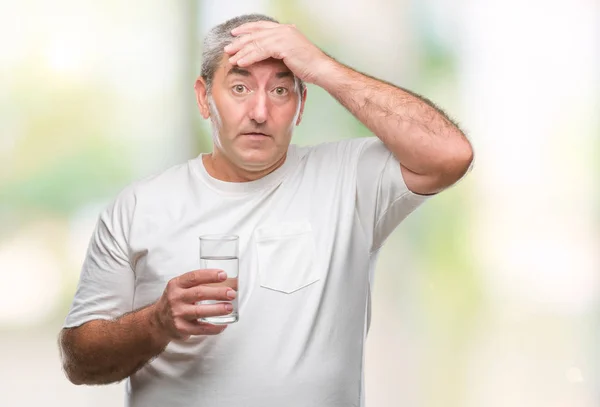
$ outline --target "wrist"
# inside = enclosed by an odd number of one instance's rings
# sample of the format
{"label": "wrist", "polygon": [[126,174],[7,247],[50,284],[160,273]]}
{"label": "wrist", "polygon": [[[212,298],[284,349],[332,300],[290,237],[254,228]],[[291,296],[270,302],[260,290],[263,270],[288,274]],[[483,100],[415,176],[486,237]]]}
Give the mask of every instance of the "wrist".
{"label": "wrist", "polygon": [[311,82],[317,86],[322,87],[329,82],[331,78],[339,68],[339,63],[328,55],[323,52],[323,57],[318,60],[315,64],[315,73],[314,78]]}
{"label": "wrist", "polygon": [[158,303],[155,303],[150,306],[146,308],[147,314],[145,318],[147,321],[149,329],[148,331],[151,337],[151,340],[159,346],[163,347],[170,342],[171,338],[160,316],[160,311],[158,307]]}
{"label": "wrist", "polygon": [[314,80],[313,79],[312,83],[325,89],[339,71],[340,69],[340,64],[334,59],[323,53],[323,58],[316,65]]}

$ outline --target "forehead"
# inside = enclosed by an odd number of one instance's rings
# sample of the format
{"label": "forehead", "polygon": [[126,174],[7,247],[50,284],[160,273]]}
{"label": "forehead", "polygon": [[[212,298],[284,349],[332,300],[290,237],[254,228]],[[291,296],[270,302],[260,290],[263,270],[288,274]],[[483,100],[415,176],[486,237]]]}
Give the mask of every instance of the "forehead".
{"label": "forehead", "polygon": [[293,79],[294,75],[285,64],[281,60],[270,58],[242,68],[228,62],[228,56],[224,55],[216,74],[222,80],[226,80],[231,77],[248,77],[257,80],[268,80],[274,78],[288,78]]}

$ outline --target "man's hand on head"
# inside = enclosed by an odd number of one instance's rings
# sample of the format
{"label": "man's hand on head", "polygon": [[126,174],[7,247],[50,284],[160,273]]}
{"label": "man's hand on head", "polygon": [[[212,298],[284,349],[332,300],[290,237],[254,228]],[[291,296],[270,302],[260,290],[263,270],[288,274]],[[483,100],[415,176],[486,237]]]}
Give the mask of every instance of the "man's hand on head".
{"label": "man's hand on head", "polygon": [[321,74],[322,76],[331,64],[333,60],[304,36],[294,25],[288,25],[266,21],[245,23],[232,30],[232,35],[237,38],[223,50],[230,56],[229,62],[234,65],[245,67],[269,58],[280,59],[300,79],[309,83],[314,83]]}

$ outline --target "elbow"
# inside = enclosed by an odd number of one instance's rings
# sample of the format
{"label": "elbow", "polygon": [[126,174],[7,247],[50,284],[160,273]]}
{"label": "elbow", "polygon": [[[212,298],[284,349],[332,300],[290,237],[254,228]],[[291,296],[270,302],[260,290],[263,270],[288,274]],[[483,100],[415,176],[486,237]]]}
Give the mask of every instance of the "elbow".
{"label": "elbow", "polygon": [[59,336],[59,352],[62,365],[62,369],[67,379],[74,385],[101,385],[114,383],[123,379],[117,369],[113,366],[107,365],[105,361],[102,363],[102,357],[95,356],[93,341],[85,340],[86,335],[82,334],[81,328],[63,329]]}
{"label": "elbow", "polygon": [[73,366],[63,365],[63,370],[67,379],[73,384],[78,386],[85,385],[105,385],[109,384],[118,383],[121,379],[116,378],[109,375],[98,375]]}
{"label": "elbow", "polygon": [[84,375],[82,374],[81,369],[78,368],[76,363],[68,357],[62,352],[62,370],[66,377],[72,384],[77,385],[82,385],[87,384],[84,379]]}
{"label": "elbow", "polygon": [[92,367],[88,364],[69,359],[70,358],[63,358],[62,369],[69,382],[77,386],[86,385],[103,385],[117,383],[123,378],[116,377],[112,372],[102,372]]}
{"label": "elbow", "polygon": [[464,136],[462,141],[449,149],[438,173],[439,186],[442,189],[449,187],[465,177],[472,169],[474,161],[474,152],[471,144]]}
{"label": "elbow", "polygon": [[68,367],[65,365],[63,365],[63,370],[65,374],[65,375],[69,381],[70,382],[75,385],[82,385],[86,384],[81,375],[76,372],[75,369]]}
{"label": "elbow", "polygon": [[63,371],[66,377],[69,381],[71,383],[78,386],[83,385],[100,385],[113,383],[110,381],[103,381],[101,377],[98,377],[90,371],[87,370],[83,367],[73,362],[65,361],[63,364]]}
{"label": "elbow", "polygon": [[464,177],[472,168],[474,160],[474,153],[473,148],[470,142],[464,137],[464,140],[458,148],[453,158],[453,173],[455,177],[454,183],[455,182]]}
{"label": "elbow", "polygon": [[74,357],[74,347],[72,331],[64,329],[59,335],[58,344],[59,351],[63,372],[68,380],[73,384],[80,385],[86,384],[81,370],[78,366],[78,364]]}

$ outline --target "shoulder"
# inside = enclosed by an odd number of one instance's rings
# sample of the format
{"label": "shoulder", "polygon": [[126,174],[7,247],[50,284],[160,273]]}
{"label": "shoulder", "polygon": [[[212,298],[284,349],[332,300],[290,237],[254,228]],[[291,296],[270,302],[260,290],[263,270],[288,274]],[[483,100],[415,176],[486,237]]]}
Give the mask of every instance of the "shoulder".
{"label": "shoulder", "polygon": [[178,188],[185,187],[190,181],[191,172],[190,163],[193,160],[188,160],[188,161],[174,165],[134,181],[127,187],[137,194],[163,195],[168,192]]}
{"label": "shoulder", "polygon": [[358,157],[366,146],[370,144],[379,142],[383,145],[377,137],[360,137],[356,138],[351,138],[335,141],[326,142],[303,146],[295,146],[301,159],[315,161],[322,161],[327,163],[336,162],[350,162]]}
{"label": "shoulder", "polygon": [[138,179],[134,180],[119,190],[106,210],[114,212],[125,212],[131,214],[138,208],[140,204],[161,201],[178,194],[180,189],[189,185],[190,170],[189,161],[177,164]]}

